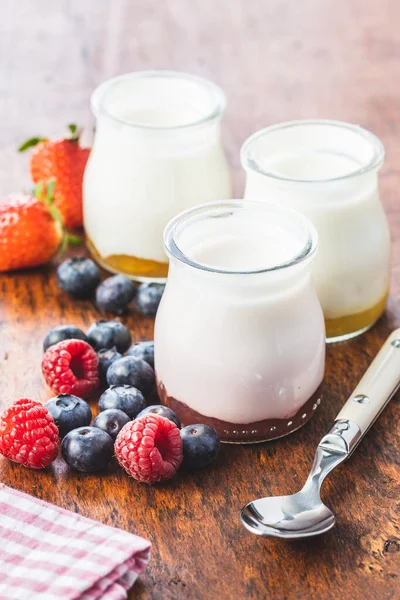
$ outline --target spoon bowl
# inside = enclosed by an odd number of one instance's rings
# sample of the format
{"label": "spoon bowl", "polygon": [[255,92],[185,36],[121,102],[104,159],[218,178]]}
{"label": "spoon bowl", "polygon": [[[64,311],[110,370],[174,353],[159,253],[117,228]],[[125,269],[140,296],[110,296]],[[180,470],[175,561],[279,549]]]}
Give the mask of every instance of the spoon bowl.
{"label": "spoon bowl", "polygon": [[294,495],[264,498],[248,503],[241,511],[240,515],[241,521],[245,528],[257,535],[287,539],[295,539],[317,535],[326,532],[335,525],[335,517],[331,510],[320,501],[312,506],[306,506],[307,496],[301,491]]}

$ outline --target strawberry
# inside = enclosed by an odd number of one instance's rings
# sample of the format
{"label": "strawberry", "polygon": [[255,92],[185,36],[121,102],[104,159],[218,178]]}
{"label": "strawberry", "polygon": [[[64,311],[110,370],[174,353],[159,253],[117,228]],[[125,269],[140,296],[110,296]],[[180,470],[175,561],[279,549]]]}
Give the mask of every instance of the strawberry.
{"label": "strawberry", "polygon": [[0,272],[37,266],[48,262],[67,238],[63,230],[62,220],[57,210],[52,204],[51,194],[54,184],[50,182],[44,195],[43,185],[38,185],[35,190],[36,196],[27,194],[11,195],[3,199],[0,205]]}
{"label": "strawberry", "polygon": [[72,124],[68,126],[71,134],[69,138],[52,140],[36,137],[30,139],[20,146],[19,152],[34,147],[31,157],[30,164],[31,175],[35,184],[42,180],[46,185],[50,179],[55,179],[56,183],[54,192],[55,204],[63,217],[66,228],[81,227],[83,223],[82,192],[83,175],[89,155],[91,149],[80,147],[79,142],[80,132],[76,125]]}

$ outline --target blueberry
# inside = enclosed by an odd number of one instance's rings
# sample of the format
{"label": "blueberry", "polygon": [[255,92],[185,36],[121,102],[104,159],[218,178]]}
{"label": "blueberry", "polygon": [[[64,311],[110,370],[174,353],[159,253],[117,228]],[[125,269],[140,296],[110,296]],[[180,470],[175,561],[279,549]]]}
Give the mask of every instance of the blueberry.
{"label": "blueberry", "polygon": [[76,396],[68,394],[61,394],[48,400],[44,406],[52,416],[59,430],[60,437],[64,437],[66,435],[72,430],[89,425],[92,418],[92,412],[87,402]]}
{"label": "blueberry", "polygon": [[69,432],[62,441],[61,450],[62,455],[66,463],[72,468],[82,472],[90,473],[105,469],[114,453],[114,443],[109,434],[97,427],[81,427]]}
{"label": "blueberry", "polygon": [[99,409],[101,412],[109,409],[118,409],[127,414],[131,419],[135,419],[138,413],[142,411],[145,408],[146,404],[144,397],[141,391],[136,388],[129,385],[113,385],[102,394],[99,400]]}
{"label": "blueberry", "polygon": [[150,365],[143,360],[130,356],[126,356],[112,363],[107,372],[107,381],[109,385],[122,385],[126,384],[134,387],[140,390],[145,396],[154,389],[155,381],[155,376],[154,371]]}
{"label": "blueberry", "polygon": [[139,341],[132,345],[127,352],[127,355],[132,356],[136,358],[139,358],[145,361],[154,369],[154,341]]}
{"label": "blueberry", "polygon": [[131,335],[128,329],[117,319],[112,321],[102,320],[98,321],[90,327],[87,333],[87,337],[89,342],[97,352],[98,351],[115,347],[119,353],[123,353],[128,349],[132,341]]}
{"label": "blueberry", "polygon": [[57,270],[57,282],[60,288],[66,292],[78,298],[83,298],[88,296],[92,293],[99,283],[101,278],[99,269],[92,259],[81,257],[74,257],[66,260],[60,264]]}
{"label": "blueberry", "polygon": [[129,416],[124,412],[118,409],[107,409],[99,414],[95,419],[93,423],[93,427],[97,427],[102,430],[109,434],[112,439],[115,440],[122,427],[131,420]]}
{"label": "blueberry", "polygon": [[181,435],[183,446],[184,465],[189,469],[195,469],[207,466],[213,462],[219,453],[220,445],[220,440],[217,431],[209,425],[197,424],[187,426],[181,429]]}
{"label": "blueberry", "polygon": [[107,381],[106,377],[108,368],[112,363],[120,358],[122,358],[122,354],[117,351],[115,347],[101,350],[97,353],[99,363],[98,365],[99,375],[100,379],[103,384]]}
{"label": "blueberry", "polygon": [[77,339],[87,341],[87,338],[84,332],[79,328],[72,325],[62,325],[55,327],[48,332],[43,342],[43,346],[44,352],[51,346],[61,341],[69,339]]}
{"label": "blueberry", "polygon": [[136,295],[136,305],[138,312],[146,316],[155,316],[163,294],[165,286],[164,284],[150,283],[144,283],[139,286]]}
{"label": "blueberry", "polygon": [[144,416],[148,414],[156,414],[160,416],[164,417],[175,423],[178,428],[181,429],[181,423],[179,418],[175,412],[171,409],[163,405],[153,405],[149,406],[140,412],[137,416],[137,418]]}
{"label": "blueberry", "polygon": [[103,312],[111,312],[119,315],[123,313],[135,295],[136,287],[132,280],[124,275],[117,275],[105,279],[97,289],[96,294],[96,303],[99,309]]}

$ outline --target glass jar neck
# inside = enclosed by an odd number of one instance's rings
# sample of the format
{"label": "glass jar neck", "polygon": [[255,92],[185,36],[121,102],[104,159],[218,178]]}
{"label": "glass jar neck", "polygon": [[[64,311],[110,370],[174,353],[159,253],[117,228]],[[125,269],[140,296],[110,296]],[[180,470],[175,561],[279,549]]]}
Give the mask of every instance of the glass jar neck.
{"label": "glass jar neck", "polygon": [[360,178],[371,181],[384,161],[384,150],[379,138],[358,126],[336,121],[322,120],[306,120],[285,123],[269,127],[253,134],[243,145],[241,151],[241,162],[246,172],[255,172],[278,184],[303,186],[308,192],[315,188],[320,189],[328,186],[339,187],[351,186],[354,179],[354,185],[359,185]]}
{"label": "glass jar neck", "polygon": [[122,145],[127,153],[169,156],[173,154],[184,154],[219,142],[220,134],[220,122],[226,103],[223,91],[211,82],[201,78],[183,73],[166,71],[146,71],[123,75],[105,82],[94,91],[91,100],[92,109],[97,121],[94,149],[103,143],[112,149]]}
{"label": "glass jar neck", "polygon": [[210,203],[195,207],[175,217],[167,226],[164,232],[164,245],[172,264],[198,278],[206,278],[210,281],[240,282],[241,285],[258,285],[259,281],[279,282],[291,277],[293,273],[301,272],[313,257],[317,246],[317,234],[315,229],[307,219],[299,213],[282,207],[264,203],[237,200]]}
{"label": "glass jar neck", "polygon": [[128,128],[157,132],[177,132],[178,130],[193,129],[220,119],[225,109],[226,103],[225,97],[221,89],[210,81],[194,76],[183,73],[166,71],[145,71],[123,75],[105,82],[98,87],[94,92],[91,99],[92,110],[97,119],[102,116]]}

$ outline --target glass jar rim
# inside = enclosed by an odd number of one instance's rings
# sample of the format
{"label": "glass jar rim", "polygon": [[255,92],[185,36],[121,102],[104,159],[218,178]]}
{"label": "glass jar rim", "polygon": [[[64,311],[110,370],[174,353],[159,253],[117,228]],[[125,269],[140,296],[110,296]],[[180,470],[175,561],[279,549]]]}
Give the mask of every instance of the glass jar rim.
{"label": "glass jar rim", "polygon": [[[169,257],[199,270],[224,275],[253,275],[277,271],[298,265],[307,261],[315,254],[318,244],[318,232],[312,223],[298,211],[279,205],[263,201],[253,201],[235,199],[210,202],[196,206],[180,213],[169,222],[165,228],[163,237],[165,249]],[[192,259],[184,252],[180,248],[176,241],[176,236],[181,228],[203,216],[210,216],[219,217],[222,210],[237,210],[235,209],[265,210],[266,214],[273,212],[285,215],[301,224],[306,232],[306,240],[302,248],[291,259],[273,266],[258,269],[238,270],[216,268]]]}
{"label": "glass jar rim", "polygon": [[[260,174],[282,182],[302,184],[317,184],[340,181],[357,176],[362,175],[380,167],[383,163],[385,155],[384,145],[376,135],[360,126],[340,121],[327,119],[305,119],[303,120],[295,120],[272,125],[257,131],[246,139],[241,148],[240,155],[242,167],[246,170],[254,170]],[[357,169],[346,174],[328,178],[312,179],[293,178],[276,173],[263,168],[251,155],[251,148],[259,139],[264,137],[281,129],[287,129],[302,126],[315,126],[317,125],[341,128],[352,132],[363,138],[363,140],[370,144],[373,151],[371,159]]]}
{"label": "glass jar rim", "polygon": [[[207,79],[199,76],[177,71],[161,70],[150,70],[146,71],[138,71],[120,75],[107,80],[100,84],[93,92],[90,100],[92,111],[95,117],[101,116],[105,116],[118,123],[135,128],[146,130],[160,130],[164,131],[190,128],[210,122],[216,119],[222,115],[226,107],[226,97],[223,91],[218,85]],[[174,125],[157,125],[142,123],[136,123],[116,116],[106,109],[104,105],[104,99],[107,92],[115,85],[125,81],[146,78],[154,78],[177,79],[190,81],[204,87],[214,99],[212,110],[200,118],[182,124]]]}

